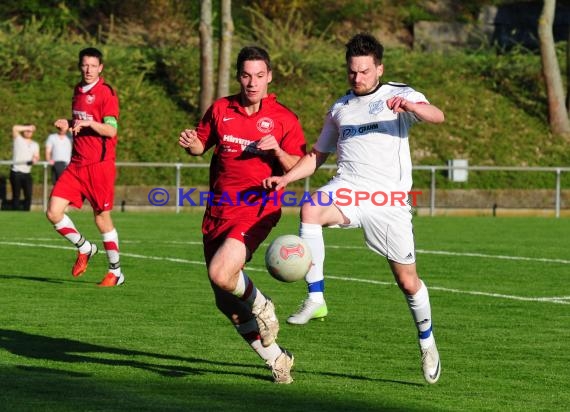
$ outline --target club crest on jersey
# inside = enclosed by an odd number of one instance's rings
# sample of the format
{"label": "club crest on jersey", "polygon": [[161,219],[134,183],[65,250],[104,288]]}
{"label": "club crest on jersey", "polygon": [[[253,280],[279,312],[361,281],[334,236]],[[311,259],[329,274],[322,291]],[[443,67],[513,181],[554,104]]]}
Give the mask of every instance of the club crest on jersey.
{"label": "club crest on jersey", "polygon": [[384,107],[384,101],[380,100],[381,101],[372,101],[369,105],[369,114],[374,115],[375,115],[383,111]]}
{"label": "club crest on jersey", "polygon": [[86,103],[89,104],[93,104],[95,100],[95,95],[87,95],[86,98]]}
{"label": "club crest on jersey", "polygon": [[262,117],[264,118],[259,119],[256,126],[258,130],[262,133],[267,133],[271,132],[274,128],[274,124],[273,120],[267,117]]}

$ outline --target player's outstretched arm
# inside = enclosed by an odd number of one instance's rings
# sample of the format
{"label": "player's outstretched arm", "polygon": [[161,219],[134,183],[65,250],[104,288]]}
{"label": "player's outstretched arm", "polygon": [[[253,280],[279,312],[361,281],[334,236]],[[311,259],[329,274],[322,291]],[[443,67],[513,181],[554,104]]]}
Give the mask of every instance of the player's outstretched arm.
{"label": "player's outstretched arm", "polygon": [[286,187],[289,183],[306,177],[311,175],[316,171],[318,167],[324,163],[328,156],[328,153],[323,153],[314,149],[303,157],[302,157],[292,169],[283,176],[272,176],[263,180],[262,184],[264,188],[269,189],[279,190]]}
{"label": "player's outstretched arm", "polygon": [[79,134],[82,129],[88,127],[90,128],[99,135],[103,137],[113,137],[117,135],[117,131],[116,120],[114,125],[106,122],[99,122],[92,120],[82,120],[76,119],[73,121],[73,125],[71,129],[74,135]]}
{"label": "player's outstretched arm", "polygon": [[424,122],[433,123],[442,123],[445,117],[443,112],[437,107],[431,104],[422,102],[416,103],[407,100],[400,96],[394,96],[386,102],[388,108],[396,113],[407,112],[411,112],[413,113]]}
{"label": "player's outstretched arm", "polygon": [[281,148],[275,137],[272,135],[266,135],[260,139],[257,143],[257,148],[261,150],[267,151],[271,151],[278,160],[283,170],[287,172],[293,168],[297,163],[301,157],[296,155],[291,155]]}

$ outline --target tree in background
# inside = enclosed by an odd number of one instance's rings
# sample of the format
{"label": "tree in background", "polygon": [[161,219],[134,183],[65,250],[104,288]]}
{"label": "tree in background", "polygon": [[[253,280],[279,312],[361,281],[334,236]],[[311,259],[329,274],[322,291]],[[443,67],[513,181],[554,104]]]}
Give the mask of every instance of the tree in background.
{"label": "tree in background", "polygon": [[229,87],[231,64],[231,59],[232,43],[234,28],[231,9],[232,1],[230,0],[221,0],[221,17],[219,47],[218,74],[218,80],[216,97],[219,98],[229,94]]}
{"label": "tree in background", "polygon": [[200,93],[199,106],[200,114],[202,117],[213,101],[214,93],[213,60],[213,42],[212,13],[212,4],[211,0],[201,0],[200,19],[199,27],[200,43]]}
{"label": "tree in background", "polygon": [[565,96],[560,68],[556,54],[553,33],[553,25],[556,6],[556,0],[544,0],[542,12],[538,24],[538,30],[542,65],[542,69],[546,87],[549,124],[551,132],[558,135],[570,133],[570,123],[565,102]]}
{"label": "tree in background", "polygon": [[[200,38],[200,59],[201,63],[200,78],[200,98],[199,105],[200,115],[203,116],[209,106],[213,103],[214,97],[214,78],[213,55],[212,0],[201,0],[199,32]],[[231,56],[233,33],[234,28],[231,10],[231,0],[221,0],[220,5],[221,12],[219,48],[218,55],[218,69],[216,99],[229,94],[229,84],[231,61]]]}

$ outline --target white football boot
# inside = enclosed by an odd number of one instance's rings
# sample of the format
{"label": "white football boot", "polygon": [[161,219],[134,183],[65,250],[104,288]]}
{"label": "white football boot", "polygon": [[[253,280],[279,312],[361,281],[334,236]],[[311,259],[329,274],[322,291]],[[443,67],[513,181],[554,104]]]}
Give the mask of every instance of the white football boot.
{"label": "white football boot", "polygon": [[303,325],[314,319],[324,320],[328,313],[326,302],[319,303],[307,298],[302,303],[298,311],[290,316],[287,320],[287,323],[292,324],[299,325]]}
{"label": "white football boot", "polygon": [[293,382],[293,379],[291,375],[291,370],[294,364],[294,358],[293,354],[286,350],[282,348],[282,352],[275,360],[272,364],[268,364],[268,367],[271,369],[273,377],[275,383],[280,384],[289,384]]}
{"label": "white football boot", "polygon": [[279,327],[279,323],[275,313],[275,308],[271,299],[267,298],[265,304],[255,308],[252,308],[252,312],[255,317],[259,330],[262,345],[266,347],[270,346],[277,338]]}
{"label": "white football boot", "polygon": [[441,370],[440,359],[438,351],[435,342],[426,349],[420,349],[421,355],[422,367],[425,379],[428,383],[433,384],[437,382],[440,376]]}

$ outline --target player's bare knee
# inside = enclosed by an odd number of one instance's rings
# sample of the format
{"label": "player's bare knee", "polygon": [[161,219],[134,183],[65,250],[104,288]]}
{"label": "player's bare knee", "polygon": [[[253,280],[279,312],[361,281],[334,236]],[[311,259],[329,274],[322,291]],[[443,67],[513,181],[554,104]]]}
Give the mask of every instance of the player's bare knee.
{"label": "player's bare knee", "polygon": [[301,208],[300,214],[301,216],[301,221],[304,222],[309,223],[313,223],[314,218],[315,214],[313,209],[315,208],[310,205],[311,204],[305,203]]}
{"label": "player's bare knee", "polygon": [[320,224],[326,223],[324,217],[324,208],[317,204],[305,203],[301,208],[301,220],[303,223]]}
{"label": "player's bare knee", "polygon": [[409,273],[404,274],[396,275],[396,280],[398,285],[404,294],[408,295],[412,295],[416,294],[420,287],[421,283],[415,271],[413,274]]}
{"label": "player's bare knee", "polygon": [[213,283],[222,290],[231,292],[235,289],[236,285],[232,281],[231,277],[227,275],[224,271],[214,268],[210,268],[208,271],[208,275],[212,283]]}
{"label": "player's bare knee", "polygon": [[46,216],[49,221],[53,224],[55,224],[59,222],[63,219],[63,213],[61,213],[50,208],[48,208],[46,212]]}

